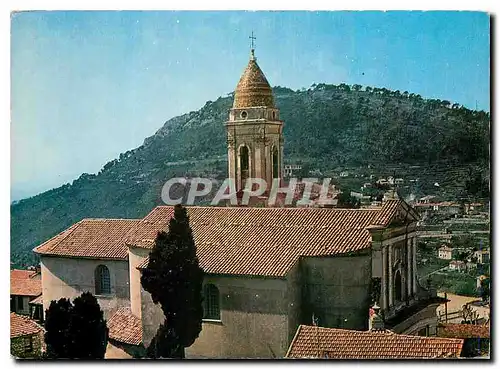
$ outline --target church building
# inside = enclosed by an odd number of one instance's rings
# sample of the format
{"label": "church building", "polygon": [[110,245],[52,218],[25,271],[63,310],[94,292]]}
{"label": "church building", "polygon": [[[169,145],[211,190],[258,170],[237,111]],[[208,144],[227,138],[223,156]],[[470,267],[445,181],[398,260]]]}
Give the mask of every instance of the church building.
{"label": "church building", "polygon": [[[185,351],[188,358],[283,358],[300,325],[309,325],[314,322],[323,327],[364,331],[368,329],[370,307],[375,301],[380,307],[386,328],[398,333],[413,335],[434,335],[437,323],[436,308],[441,301],[434,292],[419,285],[416,267],[416,223],[419,215],[401,199],[387,199],[380,207],[363,209],[222,206],[205,207],[187,206],[201,268],[204,272],[204,317],[200,337]],[[95,294],[108,320],[112,349],[138,357],[149,344],[164,319],[162,311],[140,284],[141,270],[145,268],[158,231],[167,229],[174,210],[172,206],[158,206],[142,219],[84,219],[34,249],[41,258],[42,289],[44,309],[53,301],[62,297],[73,298],[85,291]],[[233,105],[226,123],[228,150],[228,173],[239,191],[243,190],[246,178],[262,178],[268,183],[283,177],[283,124],[268,81],[259,66],[252,50],[249,62],[236,88]]]}

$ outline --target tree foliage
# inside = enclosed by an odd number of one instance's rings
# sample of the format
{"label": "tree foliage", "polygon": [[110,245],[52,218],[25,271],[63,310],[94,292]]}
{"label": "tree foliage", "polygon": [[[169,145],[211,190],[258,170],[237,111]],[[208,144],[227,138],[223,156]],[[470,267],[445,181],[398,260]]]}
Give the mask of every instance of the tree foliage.
{"label": "tree foliage", "polygon": [[342,191],[337,197],[338,202],[337,205],[338,208],[359,208],[360,206],[360,200],[352,196],[351,196],[349,191]]}
{"label": "tree foliage", "polygon": [[173,357],[180,358],[184,357],[184,348],[192,345],[200,333],[203,314],[202,299],[202,292],[203,272],[199,265],[194,241],[186,209],[178,204],[174,209],[174,215],[170,220],[168,233],[163,231],[159,232],[156,238],[155,245],[150,255],[148,267],[142,272],[141,283],[144,289],[150,293],[154,304],[160,304],[165,317],[165,323],[158,331],[154,341],[154,347],[148,350],[155,357]]}
{"label": "tree foliage", "polygon": [[74,299],[73,304],[67,299],[63,298],[57,301],[52,301],[46,312],[45,331],[45,342],[47,346],[47,350],[46,357],[52,359],[59,358],[82,359],[103,359],[106,351],[108,335],[108,329],[101,309],[95,297],[90,292],[86,292]]}
{"label": "tree foliage", "polygon": [[490,295],[490,278],[488,277],[483,279],[480,282],[480,295],[483,301],[489,301]]}

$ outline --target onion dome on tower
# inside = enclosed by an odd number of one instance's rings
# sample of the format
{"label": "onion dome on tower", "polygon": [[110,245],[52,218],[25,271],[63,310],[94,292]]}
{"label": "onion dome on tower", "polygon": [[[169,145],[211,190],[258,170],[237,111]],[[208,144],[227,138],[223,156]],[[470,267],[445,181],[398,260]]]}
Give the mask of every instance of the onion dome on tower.
{"label": "onion dome on tower", "polygon": [[254,53],[254,49],[252,49],[250,60],[237,85],[234,97],[233,108],[262,107],[275,107],[273,95],[271,87],[264,74],[258,65]]}

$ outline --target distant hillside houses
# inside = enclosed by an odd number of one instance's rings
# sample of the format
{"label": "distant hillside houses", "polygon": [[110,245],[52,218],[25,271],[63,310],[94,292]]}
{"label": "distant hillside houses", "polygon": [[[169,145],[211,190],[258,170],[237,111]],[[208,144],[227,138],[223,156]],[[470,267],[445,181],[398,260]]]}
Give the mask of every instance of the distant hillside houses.
{"label": "distant hillside houses", "polygon": [[444,245],[438,249],[438,258],[441,259],[446,260],[450,260],[452,259],[452,255],[453,249],[446,245]]}

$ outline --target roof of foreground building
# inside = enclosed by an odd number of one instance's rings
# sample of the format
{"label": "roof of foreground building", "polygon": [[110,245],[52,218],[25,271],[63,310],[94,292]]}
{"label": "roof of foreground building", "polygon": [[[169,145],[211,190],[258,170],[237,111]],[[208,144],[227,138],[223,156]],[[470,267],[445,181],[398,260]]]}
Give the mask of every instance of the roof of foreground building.
{"label": "roof of foreground building", "polygon": [[12,338],[30,335],[37,334],[43,330],[42,326],[41,326],[31,319],[27,317],[11,312],[10,315],[10,322],[11,330],[10,337]]}
{"label": "roof of foreground building", "polygon": [[142,341],[142,327],[141,320],[131,312],[130,308],[126,307],[122,307],[117,310],[109,320],[107,323],[109,330],[109,338],[119,342],[134,345],[139,345]]}
{"label": "roof of foreground building", "polygon": [[389,331],[360,331],[300,325],[286,355],[287,358],[304,359],[310,358],[327,359],[391,359],[456,358],[460,356],[463,344],[463,339],[428,337],[415,336],[396,334]]}

